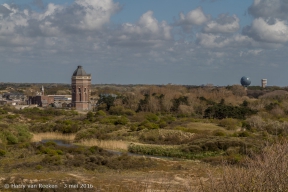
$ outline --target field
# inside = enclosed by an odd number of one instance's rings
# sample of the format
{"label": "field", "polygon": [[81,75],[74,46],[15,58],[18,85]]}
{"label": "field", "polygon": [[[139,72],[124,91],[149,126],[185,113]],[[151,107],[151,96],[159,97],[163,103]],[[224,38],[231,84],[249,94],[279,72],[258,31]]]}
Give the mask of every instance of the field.
{"label": "field", "polygon": [[[201,87],[191,88],[190,87],[170,86],[143,86],[121,87],[113,86],[95,87],[91,98],[98,99],[98,105],[93,111],[79,113],[73,110],[46,108],[27,108],[19,111],[12,106],[0,106],[0,191],[20,191],[11,184],[26,185],[25,191],[209,191],[288,191],[288,165],[287,161],[288,147],[287,141],[288,129],[288,99],[286,90],[277,91],[273,88],[265,90],[262,95],[252,90],[245,91],[241,86],[230,86],[221,88]],[[105,98],[101,100],[97,95],[103,93],[111,93],[116,94],[118,98]],[[40,189],[39,184],[52,187],[57,185],[57,189]],[[9,184],[9,189],[5,188],[4,184]]]}

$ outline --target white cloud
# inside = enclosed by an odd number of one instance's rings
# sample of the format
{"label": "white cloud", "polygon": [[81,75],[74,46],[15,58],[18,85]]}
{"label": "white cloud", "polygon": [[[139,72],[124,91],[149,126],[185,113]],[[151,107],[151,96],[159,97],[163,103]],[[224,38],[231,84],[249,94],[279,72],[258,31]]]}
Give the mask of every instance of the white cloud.
{"label": "white cloud", "polygon": [[244,28],[243,33],[244,34],[258,41],[270,43],[277,43],[281,44],[287,42],[288,40],[288,29],[287,22],[276,19],[272,24],[269,23],[262,18],[256,18],[253,22],[251,26]]}
{"label": "white cloud", "polygon": [[211,21],[206,24],[203,30],[207,33],[233,33],[239,30],[240,26],[239,25],[239,18],[235,15],[231,16],[223,14],[222,14],[215,20]]}
{"label": "white cloud", "polygon": [[288,13],[287,15],[288,9],[288,1],[286,0],[254,0],[254,3],[249,7],[248,12],[252,15],[257,18],[260,17],[269,18],[288,19]]}
{"label": "white cloud", "polygon": [[171,31],[172,27],[165,22],[167,21],[158,22],[158,21],[153,15],[153,11],[149,11],[145,13],[140,17],[139,21],[134,24],[130,23],[123,23],[119,31],[115,33],[115,37],[114,35],[110,40],[110,43],[114,44],[118,44],[131,46],[140,45],[160,46],[162,45],[164,41],[168,41],[172,38]]}
{"label": "white cloud", "polygon": [[113,14],[119,9],[119,5],[111,0],[75,0],[76,3],[84,8],[85,14],[81,16],[83,20],[79,23],[79,27],[82,29],[86,29],[91,30],[100,29],[104,24],[109,22],[112,15]]}
{"label": "white cloud", "polygon": [[177,20],[176,25],[180,26],[186,31],[190,31],[194,24],[195,25],[201,25],[208,21],[210,17],[210,16],[204,14],[204,13],[201,7],[195,8],[197,9],[192,10],[185,15],[182,13],[180,13],[179,17],[180,17],[178,21]]}
{"label": "white cloud", "polygon": [[230,46],[231,47],[237,47],[248,46],[252,43],[252,39],[251,39],[248,37],[241,35],[237,34],[231,37],[228,37],[217,34],[211,34],[213,33],[208,34],[204,33],[198,33],[196,36],[198,44],[204,47],[209,48],[222,48]]}
{"label": "white cloud", "polygon": [[250,49],[252,50],[244,51],[240,51],[239,55],[240,57],[244,56],[251,55],[257,56],[258,55],[262,52],[263,52],[263,49]]}

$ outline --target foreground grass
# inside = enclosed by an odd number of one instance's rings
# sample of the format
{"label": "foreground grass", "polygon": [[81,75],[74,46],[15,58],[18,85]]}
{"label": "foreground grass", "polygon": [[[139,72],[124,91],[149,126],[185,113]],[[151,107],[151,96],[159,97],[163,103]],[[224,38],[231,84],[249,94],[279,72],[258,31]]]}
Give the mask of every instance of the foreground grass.
{"label": "foreground grass", "polygon": [[[208,167],[202,163],[191,161],[169,161],[157,159],[153,161],[159,161],[158,166],[147,170],[138,171],[120,170],[103,170],[102,172],[88,171],[84,169],[76,169],[72,171],[67,171],[63,170],[59,171],[51,171],[43,170],[35,171],[27,169],[22,169],[17,172],[19,173],[0,173],[0,190],[4,191],[1,184],[7,183],[10,184],[14,183],[19,184],[28,184],[26,183],[36,184],[43,183],[56,184],[60,187],[56,190],[57,192],[64,191],[76,191],[75,189],[65,190],[64,188],[64,184],[89,184],[94,187],[91,189],[83,189],[85,190],[78,189],[77,191],[102,191],[112,192],[116,191],[125,192],[132,192],[165,191],[169,192],[182,191],[197,191],[199,188],[199,182],[207,180],[208,178],[205,169]],[[40,189],[33,191],[41,191]],[[53,190],[45,190],[49,192]]]}

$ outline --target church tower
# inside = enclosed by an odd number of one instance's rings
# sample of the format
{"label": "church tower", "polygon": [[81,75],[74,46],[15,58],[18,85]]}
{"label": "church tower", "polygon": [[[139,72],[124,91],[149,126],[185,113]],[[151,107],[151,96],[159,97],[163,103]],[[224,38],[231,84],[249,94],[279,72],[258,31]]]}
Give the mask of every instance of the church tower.
{"label": "church tower", "polygon": [[78,66],[76,70],[74,72],[72,76],[72,106],[76,108],[76,110],[82,111],[86,111],[90,109],[90,98],[91,78],[91,74],[87,74],[85,71],[82,66]]}

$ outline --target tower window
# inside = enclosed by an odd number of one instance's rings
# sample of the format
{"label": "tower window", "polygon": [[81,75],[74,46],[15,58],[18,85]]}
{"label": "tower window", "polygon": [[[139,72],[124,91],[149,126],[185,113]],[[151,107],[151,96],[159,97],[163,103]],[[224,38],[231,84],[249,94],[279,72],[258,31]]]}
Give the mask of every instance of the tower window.
{"label": "tower window", "polygon": [[84,88],[84,93],[86,93],[86,88]]}
{"label": "tower window", "polygon": [[78,88],[79,93],[81,93],[81,88]]}

